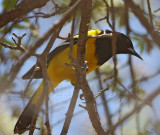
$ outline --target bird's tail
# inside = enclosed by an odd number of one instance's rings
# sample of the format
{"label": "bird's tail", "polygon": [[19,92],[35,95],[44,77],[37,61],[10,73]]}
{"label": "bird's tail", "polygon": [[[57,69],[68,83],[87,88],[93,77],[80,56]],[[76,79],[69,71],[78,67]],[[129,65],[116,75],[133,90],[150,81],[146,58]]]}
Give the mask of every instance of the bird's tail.
{"label": "bird's tail", "polygon": [[[16,133],[21,134],[27,130],[32,122],[33,119],[36,119],[37,116],[41,106],[44,101],[45,97],[42,97],[46,95],[45,93],[44,95],[43,88],[43,82],[42,82],[38,89],[34,94],[25,108],[18,120],[16,124],[14,130],[15,135]],[[50,88],[48,93],[52,92],[51,91],[51,88]]]}

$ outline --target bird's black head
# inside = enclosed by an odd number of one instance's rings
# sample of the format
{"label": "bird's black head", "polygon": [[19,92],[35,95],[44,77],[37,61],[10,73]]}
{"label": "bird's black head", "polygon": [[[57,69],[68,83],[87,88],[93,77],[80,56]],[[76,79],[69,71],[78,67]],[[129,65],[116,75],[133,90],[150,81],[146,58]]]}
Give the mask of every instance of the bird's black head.
{"label": "bird's black head", "polygon": [[140,56],[134,49],[132,42],[130,39],[128,39],[130,38],[125,35],[121,33],[118,33],[117,31],[116,36],[116,40],[117,54],[130,54],[135,56],[141,59],[142,60],[143,60]]}
{"label": "bird's black head", "polygon": [[[112,48],[113,36],[113,32],[108,30],[104,31],[103,30],[101,34],[100,35],[100,39],[99,37],[96,41],[96,51],[95,55],[96,55],[98,59],[98,63],[96,64],[101,65],[103,64],[113,56],[112,53]],[[128,37],[121,33],[117,32],[116,33],[116,54],[130,54],[135,56],[141,59],[142,61],[142,59],[139,54],[135,51],[133,45],[131,41]]]}

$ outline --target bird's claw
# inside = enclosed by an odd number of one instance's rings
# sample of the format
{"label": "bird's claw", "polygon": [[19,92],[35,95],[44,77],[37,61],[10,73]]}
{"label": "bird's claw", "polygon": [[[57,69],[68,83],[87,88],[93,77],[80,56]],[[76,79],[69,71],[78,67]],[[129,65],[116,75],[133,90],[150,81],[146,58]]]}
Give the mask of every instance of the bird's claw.
{"label": "bird's claw", "polygon": [[88,61],[85,61],[84,64],[85,65],[80,67],[83,68],[85,68],[86,69],[86,73],[87,72],[89,68],[88,65]]}

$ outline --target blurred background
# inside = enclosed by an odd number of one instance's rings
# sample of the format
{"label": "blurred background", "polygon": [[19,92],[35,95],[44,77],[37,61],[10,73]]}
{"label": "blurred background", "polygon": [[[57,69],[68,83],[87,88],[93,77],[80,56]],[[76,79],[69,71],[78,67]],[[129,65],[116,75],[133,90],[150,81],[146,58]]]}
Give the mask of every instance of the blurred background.
{"label": "blurred background", "polygon": [[[115,18],[115,30],[130,36],[136,51],[140,54],[143,59],[143,61],[135,57],[132,57],[128,55],[117,55],[118,82],[113,89],[113,71],[114,64],[112,58],[99,69],[87,75],[87,79],[91,89],[95,96],[97,95],[99,91],[108,87],[110,88],[103,93],[96,99],[97,103],[97,108],[103,128],[106,130],[113,125],[134,108],[138,104],[149,95],[160,87],[160,51],[159,46],[154,41],[144,25],[141,21],[132,11],[132,9],[127,7],[125,1],[121,0],[113,0],[114,4]],[[14,43],[12,39],[14,33],[19,36],[22,36],[26,32],[26,36],[22,39],[22,44],[24,48],[28,49],[35,44],[37,40],[45,34],[63,15],[67,10],[69,8],[70,0],[50,0],[44,7],[36,9],[8,24],[0,29],[0,41],[10,45],[14,47]],[[23,65],[12,83],[8,84],[8,87],[0,90],[0,135],[9,135],[13,134],[14,125],[24,108],[30,98],[39,85],[42,80],[40,79],[31,81],[28,89],[26,89],[29,80],[22,80],[22,75],[28,71],[36,62],[36,57],[31,56]],[[126,121],[118,126],[114,132],[115,135],[160,135],[160,97],[158,94],[151,103],[147,104],[138,112],[133,115]],[[66,114],[74,88],[68,81],[64,81],[49,95],[49,116],[52,134],[58,135],[61,132]],[[68,135],[92,135],[96,134],[89,119],[87,111],[77,105],[85,105],[84,101],[79,98],[75,108],[74,115],[69,130]],[[92,14],[90,22],[90,29],[98,29],[103,30],[107,29],[112,30],[106,20],[107,12],[108,11],[110,22],[112,22],[111,15],[111,0],[93,0],[93,5]],[[20,60],[23,55],[23,53],[18,50],[11,49],[0,46],[0,89],[3,86],[10,74],[10,70],[15,63]],[[160,0],[150,0],[150,4],[152,16],[153,29],[156,31],[160,30]],[[43,106],[38,118],[37,125],[41,130],[36,130],[35,135],[41,135],[46,134],[46,129],[44,125],[45,117],[45,107]],[[8,11],[21,2],[21,0],[0,0],[0,12],[2,13]],[[151,23],[149,14],[149,10],[147,0],[135,0],[132,2],[141,7],[142,15],[146,17],[149,23]],[[72,18],[65,23],[65,24],[60,33],[60,37],[65,37],[66,39],[71,31]],[[75,34],[79,33],[80,16],[80,12],[77,11],[75,21]],[[48,43],[48,39],[43,45],[36,50],[36,53],[42,53]],[[64,40],[57,38],[52,48],[52,50],[61,44]],[[105,2],[107,2],[109,6],[107,11]],[[28,134],[27,131],[24,135]]]}

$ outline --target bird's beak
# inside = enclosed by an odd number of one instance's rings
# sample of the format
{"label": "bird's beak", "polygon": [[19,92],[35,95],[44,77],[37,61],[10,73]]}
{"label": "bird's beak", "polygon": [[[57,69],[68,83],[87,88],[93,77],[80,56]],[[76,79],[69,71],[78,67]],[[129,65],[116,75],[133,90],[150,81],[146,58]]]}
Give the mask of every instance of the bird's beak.
{"label": "bird's beak", "polygon": [[143,60],[139,54],[133,49],[132,48],[128,48],[129,51],[131,55],[133,55],[137,57],[142,60]]}

